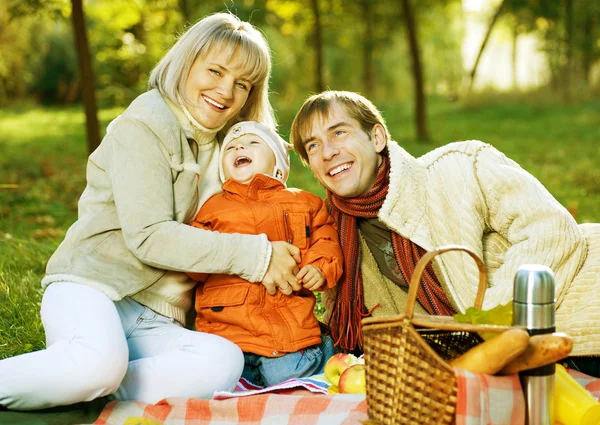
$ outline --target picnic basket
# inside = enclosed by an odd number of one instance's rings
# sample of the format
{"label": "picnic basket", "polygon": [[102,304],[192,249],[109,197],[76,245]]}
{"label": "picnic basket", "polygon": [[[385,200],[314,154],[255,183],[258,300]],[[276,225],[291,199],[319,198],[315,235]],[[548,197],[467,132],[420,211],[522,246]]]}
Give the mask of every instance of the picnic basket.
{"label": "picnic basket", "polygon": [[451,316],[434,316],[414,314],[417,291],[423,271],[432,259],[439,254],[449,251],[464,251],[474,259],[479,269],[479,285],[473,306],[481,309],[487,285],[487,275],[483,261],[471,249],[458,245],[447,245],[426,253],[417,264],[410,282],[404,315],[384,317],[370,317],[362,320],[366,374],[366,396],[370,423],[388,425],[408,424],[412,425],[453,424],[456,407],[457,386],[454,371],[448,362],[482,341],[478,332],[503,332],[511,326],[479,325],[456,322]]}

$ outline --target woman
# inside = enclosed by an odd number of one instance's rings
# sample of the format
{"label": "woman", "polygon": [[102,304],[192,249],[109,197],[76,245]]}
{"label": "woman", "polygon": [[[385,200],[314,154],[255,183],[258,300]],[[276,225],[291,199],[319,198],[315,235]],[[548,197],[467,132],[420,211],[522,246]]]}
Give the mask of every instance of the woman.
{"label": "woman", "polygon": [[265,235],[218,234],[182,224],[192,220],[202,204],[220,189],[217,135],[240,120],[255,120],[274,126],[273,114],[268,99],[268,84],[271,66],[268,44],[257,30],[229,13],[207,16],[189,29],[160,61],[150,76],[149,91],[137,98],[122,115],[112,122],[100,147],[88,159],[87,186],[80,199],[78,220],[69,229],[64,240],[49,261],[42,285],[45,289],[40,313],[46,333],[47,349],[0,361],[0,405],[15,410],[32,410],[87,401],[114,393],[121,400],[132,399],[152,403],[166,397],[210,398],[215,390],[232,389],[241,374],[244,360],[239,347],[221,337],[187,330],[182,325],[191,306],[194,283],[184,272],[230,273],[289,293],[296,288],[298,249],[283,242],[269,242]]}

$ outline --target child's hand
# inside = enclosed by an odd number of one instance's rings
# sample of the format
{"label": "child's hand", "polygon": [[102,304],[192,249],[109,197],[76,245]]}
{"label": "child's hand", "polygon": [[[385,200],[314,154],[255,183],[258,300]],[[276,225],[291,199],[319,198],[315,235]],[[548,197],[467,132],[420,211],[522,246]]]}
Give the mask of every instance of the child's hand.
{"label": "child's hand", "polygon": [[298,282],[302,284],[304,288],[313,291],[317,290],[324,284],[325,280],[323,275],[320,269],[314,266],[310,265],[305,265],[299,272],[296,276]]}

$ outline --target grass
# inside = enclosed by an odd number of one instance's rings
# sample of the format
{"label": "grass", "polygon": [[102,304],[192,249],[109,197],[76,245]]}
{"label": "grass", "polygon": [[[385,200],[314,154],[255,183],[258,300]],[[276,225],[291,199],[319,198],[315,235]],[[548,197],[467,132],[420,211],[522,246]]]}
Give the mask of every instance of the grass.
{"label": "grass", "polygon": [[[0,359],[44,347],[44,337],[39,314],[41,296],[40,283],[46,262],[76,217],[78,199],[85,185],[86,143],[82,108],[56,108],[20,107],[9,110],[0,110]],[[416,156],[450,141],[478,138],[495,146],[538,178],[559,201],[571,211],[579,222],[600,222],[600,101],[588,100],[565,105],[530,96],[489,96],[453,103],[441,98],[431,98],[429,104],[429,127],[433,140],[427,144],[415,141],[409,105],[380,104],[393,136],[403,147]],[[294,155],[289,185],[312,191],[322,196],[323,192],[310,173]],[[282,132],[286,135],[295,110],[281,108]],[[119,109],[102,110],[100,116],[102,129],[119,113]]]}

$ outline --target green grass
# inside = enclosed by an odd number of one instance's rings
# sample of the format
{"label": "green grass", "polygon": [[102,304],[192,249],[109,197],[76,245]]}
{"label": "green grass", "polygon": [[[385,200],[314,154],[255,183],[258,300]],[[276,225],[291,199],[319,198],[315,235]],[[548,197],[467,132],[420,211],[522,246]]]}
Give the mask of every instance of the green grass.
{"label": "green grass", "polygon": [[[40,284],[46,261],[62,239],[68,227],[76,218],[77,202],[85,183],[86,143],[82,108],[53,108],[21,107],[9,110],[0,110],[0,358],[38,349],[45,345],[39,314],[41,295]],[[559,201],[573,212],[579,222],[600,222],[600,101],[588,101],[563,105],[533,96],[495,96],[471,99],[468,103],[452,103],[440,98],[431,98],[429,104],[429,126],[433,141],[428,144],[416,143],[409,105],[380,104],[394,138],[406,149],[416,156],[453,140],[479,139],[494,145],[538,178]],[[289,185],[312,191],[322,196],[323,192],[308,170],[294,156]],[[282,131],[285,136],[295,112],[292,108],[280,108]],[[119,113],[120,109],[102,110],[100,115],[102,129]]]}

